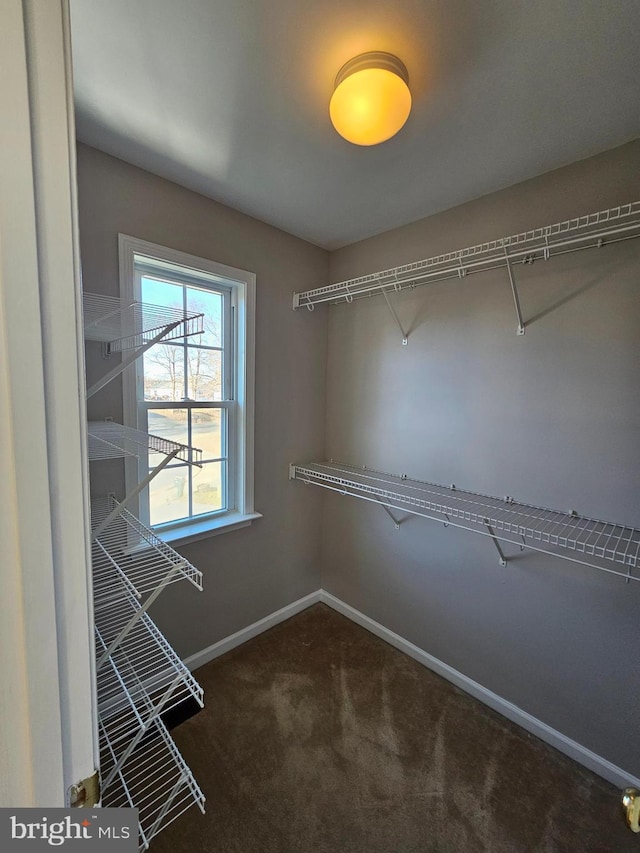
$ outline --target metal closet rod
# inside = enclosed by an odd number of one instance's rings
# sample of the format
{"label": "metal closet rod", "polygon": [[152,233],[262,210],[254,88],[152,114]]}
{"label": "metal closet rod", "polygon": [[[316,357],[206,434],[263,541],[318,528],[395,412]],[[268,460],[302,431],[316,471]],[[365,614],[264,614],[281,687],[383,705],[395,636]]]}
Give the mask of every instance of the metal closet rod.
{"label": "metal closet rod", "polygon": [[305,307],[312,311],[315,304],[327,302],[351,302],[355,299],[387,291],[391,288],[398,290],[434,281],[463,277],[470,273],[508,267],[511,262],[531,263],[536,260],[590,248],[598,248],[604,245],[640,236],[640,200],[620,206],[496,240],[307,291],[294,293],[293,300],[294,309]]}

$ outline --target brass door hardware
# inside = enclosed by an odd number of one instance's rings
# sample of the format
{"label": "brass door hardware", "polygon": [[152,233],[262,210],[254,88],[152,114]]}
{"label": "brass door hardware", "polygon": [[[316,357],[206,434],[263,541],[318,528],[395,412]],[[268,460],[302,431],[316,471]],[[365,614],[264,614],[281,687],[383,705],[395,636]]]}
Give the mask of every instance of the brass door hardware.
{"label": "brass door hardware", "polygon": [[633,788],[626,788],[623,793],[622,801],[628,824],[631,830],[636,833],[640,832],[640,790]]}

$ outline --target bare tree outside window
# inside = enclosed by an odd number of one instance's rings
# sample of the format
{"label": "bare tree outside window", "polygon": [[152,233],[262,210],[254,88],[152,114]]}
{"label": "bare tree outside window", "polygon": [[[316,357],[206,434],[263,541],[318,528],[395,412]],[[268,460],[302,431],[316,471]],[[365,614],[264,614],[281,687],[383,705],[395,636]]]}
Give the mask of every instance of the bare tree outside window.
{"label": "bare tree outside window", "polygon": [[157,344],[145,355],[145,363],[150,369],[145,372],[145,398],[161,399],[163,395],[169,399],[176,400],[183,398],[184,384],[184,363],[182,347],[168,344]]}
{"label": "bare tree outside window", "polygon": [[196,470],[179,463],[171,464],[152,481],[149,487],[149,503],[150,521],[155,525],[224,509],[226,498],[225,488],[227,411],[215,407],[215,403],[222,401],[225,391],[223,375],[225,352],[225,337],[223,331],[224,298],[222,292],[205,292],[194,286],[166,281],[159,282],[147,278],[151,299],[156,294],[171,307],[202,314],[204,330],[201,335],[186,337],[155,345],[145,354],[143,364],[144,399],[147,403],[147,423],[150,432],[168,439],[200,448],[203,453],[203,467]]}
{"label": "bare tree outside window", "polygon": [[[188,365],[188,397],[195,400],[210,399],[221,399],[222,393],[222,363],[220,351],[189,346],[187,351]],[[193,310],[204,313],[204,324],[205,336],[208,346],[215,347],[222,347],[222,333],[220,321],[207,312],[207,304],[194,299],[190,305]]]}

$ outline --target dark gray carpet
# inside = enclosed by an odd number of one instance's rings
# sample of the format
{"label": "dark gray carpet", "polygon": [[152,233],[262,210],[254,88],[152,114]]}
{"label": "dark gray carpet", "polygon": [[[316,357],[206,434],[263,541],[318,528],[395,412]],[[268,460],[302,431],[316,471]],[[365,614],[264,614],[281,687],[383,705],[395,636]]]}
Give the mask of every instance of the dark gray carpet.
{"label": "dark gray carpet", "polygon": [[406,656],[321,604],[304,612],[198,670],[196,674],[205,691],[206,709],[174,730],[173,735],[208,799],[205,817],[193,808],[153,839],[151,853],[255,853],[479,853],[569,852],[574,853],[640,853],[640,839],[625,826],[620,800],[620,791],[480,704]]}

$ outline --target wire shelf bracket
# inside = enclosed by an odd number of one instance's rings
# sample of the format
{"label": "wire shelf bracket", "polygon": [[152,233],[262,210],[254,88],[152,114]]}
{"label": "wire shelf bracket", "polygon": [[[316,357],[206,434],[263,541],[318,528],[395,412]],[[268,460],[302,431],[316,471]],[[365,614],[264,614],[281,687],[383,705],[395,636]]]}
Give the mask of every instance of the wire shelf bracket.
{"label": "wire shelf bracket", "polygon": [[498,540],[492,527],[489,521],[489,519],[485,519],[484,522],[495,547],[499,555],[499,565],[506,567],[507,563],[507,560]]}
{"label": "wire shelf bracket", "polygon": [[306,308],[313,310],[317,304],[325,303],[338,304],[382,293],[403,336],[403,345],[407,344],[407,336],[389,300],[387,291],[390,286],[396,291],[436,282],[462,278],[473,273],[506,268],[517,318],[517,335],[524,335],[526,326],[522,313],[514,272],[514,264],[531,264],[538,260],[548,260],[553,257],[589,248],[598,248],[621,241],[640,237],[640,200],[627,204],[454,251],[310,290],[293,293],[293,309]]}
{"label": "wire shelf bracket", "polygon": [[506,267],[508,274],[517,320],[517,335],[525,335],[525,327],[522,315],[518,291],[516,285],[513,271],[507,248],[504,249]]}
{"label": "wire shelf bracket", "polygon": [[382,288],[382,293],[385,299],[386,303],[393,318],[397,326],[401,333],[402,337],[402,345],[407,347],[408,343],[408,333],[404,331],[404,329],[400,321],[396,311],[393,306],[389,299],[386,289]]}
{"label": "wire shelf bracket", "polygon": [[391,519],[394,524],[395,529],[399,531],[403,520],[397,518],[391,510],[385,504],[381,503],[379,504],[385,512]]}
{"label": "wire shelf bracket", "polygon": [[445,486],[335,462],[311,463],[290,466],[290,478],[387,507],[490,537],[498,551],[501,565],[506,565],[507,560],[500,543],[505,542],[560,558],[624,578],[627,583],[640,580],[640,529],[622,524],[598,520],[579,515],[575,510],[564,512],[518,502],[510,497],[501,498],[463,490],[455,486]]}

